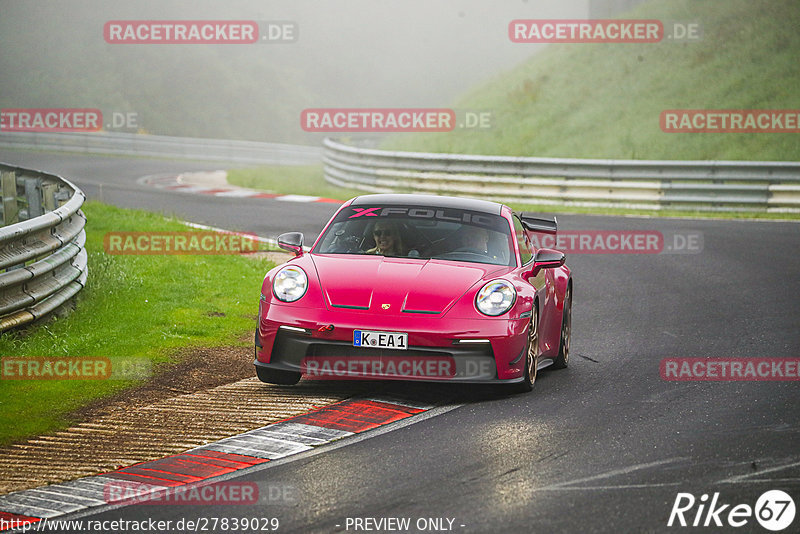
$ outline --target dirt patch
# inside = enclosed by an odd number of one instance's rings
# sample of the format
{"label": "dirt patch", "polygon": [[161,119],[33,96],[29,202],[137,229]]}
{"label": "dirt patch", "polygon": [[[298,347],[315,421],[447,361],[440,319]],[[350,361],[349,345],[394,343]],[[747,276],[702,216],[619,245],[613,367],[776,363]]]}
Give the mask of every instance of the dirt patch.
{"label": "dirt patch", "polygon": [[[102,416],[152,404],[174,397],[206,390],[255,376],[255,372],[252,362],[254,358],[253,347],[253,333],[251,331],[242,335],[238,342],[249,344],[245,346],[227,346],[207,348],[194,347],[179,349],[173,356],[171,361],[156,365],[153,370],[153,376],[145,383],[92,402],[69,415],[67,419],[74,424],[95,419]],[[253,254],[252,257],[266,257],[279,265],[287,261],[294,255],[281,251],[271,251]],[[224,316],[224,312],[208,311],[208,316]],[[255,324],[259,317],[254,315],[249,317]]]}
{"label": "dirt patch", "polygon": [[171,362],[158,365],[154,368],[154,376],[145,383],[125,390],[108,397],[97,400],[71,414],[69,420],[76,422],[92,419],[118,410],[149,405],[174,396],[196,392],[255,376],[253,364],[253,349],[249,347],[238,347],[225,346],[210,348],[186,348],[178,351]]}

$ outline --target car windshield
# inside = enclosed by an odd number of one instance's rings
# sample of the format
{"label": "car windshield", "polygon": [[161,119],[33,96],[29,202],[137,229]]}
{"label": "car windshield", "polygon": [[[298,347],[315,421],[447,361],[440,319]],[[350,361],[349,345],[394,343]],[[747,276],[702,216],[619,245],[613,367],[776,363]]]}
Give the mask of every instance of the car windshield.
{"label": "car windshield", "polygon": [[352,207],[342,210],[326,230],[312,252],[319,254],[373,254],[394,257],[405,257],[425,259],[436,259],[512,266],[516,264],[508,221],[503,216],[459,209],[428,206],[378,206],[374,207]]}

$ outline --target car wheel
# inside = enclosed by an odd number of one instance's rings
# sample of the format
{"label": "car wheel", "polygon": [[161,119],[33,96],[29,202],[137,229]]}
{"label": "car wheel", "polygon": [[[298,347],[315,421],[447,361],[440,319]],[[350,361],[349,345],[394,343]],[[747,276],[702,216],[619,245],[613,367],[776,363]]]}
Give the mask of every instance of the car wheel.
{"label": "car wheel", "polygon": [[535,304],[532,311],[532,317],[528,331],[528,338],[525,357],[525,369],[523,381],[515,384],[515,391],[521,393],[531,391],[535,382],[537,374],[539,348],[538,327],[538,309]]}
{"label": "car wheel", "polygon": [[558,356],[554,359],[553,368],[558,369],[566,368],[568,365],[571,340],[572,290],[571,284],[567,289],[565,297]]}
{"label": "car wheel", "polygon": [[256,366],[256,372],[260,381],[267,383],[282,385],[293,385],[298,383],[301,378],[301,373],[296,372],[272,369]]}

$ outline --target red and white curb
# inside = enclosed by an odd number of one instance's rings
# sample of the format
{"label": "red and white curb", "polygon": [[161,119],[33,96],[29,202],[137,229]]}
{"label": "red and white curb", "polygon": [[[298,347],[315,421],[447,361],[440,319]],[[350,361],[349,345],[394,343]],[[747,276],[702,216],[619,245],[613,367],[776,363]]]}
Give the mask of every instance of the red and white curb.
{"label": "red and white curb", "polygon": [[96,507],[123,502],[129,497],[110,494],[107,488],[127,482],[136,484],[137,497],[142,497],[201,482],[300,453],[345,437],[381,427],[431,410],[435,405],[384,396],[374,396],[367,398],[353,398],[178,454],[137,464],[100,475],[89,476],[64,483],[15,492],[0,496],[0,525],[6,525],[5,530]]}
{"label": "red and white curb", "polygon": [[139,180],[140,183],[162,189],[186,193],[207,195],[220,197],[237,198],[263,198],[281,201],[305,203],[332,203],[341,204],[342,201],[323,197],[291,194],[285,195],[268,193],[260,191],[232,186],[221,186],[188,184],[181,181],[181,175],[175,174],[147,176]]}

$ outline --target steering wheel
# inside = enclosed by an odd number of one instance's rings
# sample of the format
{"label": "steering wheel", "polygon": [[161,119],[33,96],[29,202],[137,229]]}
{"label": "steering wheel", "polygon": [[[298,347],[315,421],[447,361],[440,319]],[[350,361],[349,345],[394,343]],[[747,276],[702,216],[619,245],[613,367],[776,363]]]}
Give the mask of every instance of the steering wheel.
{"label": "steering wheel", "polygon": [[361,253],[359,239],[356,235],[352,235],[345,238],[338,238],[335,247],[335,253]]}

